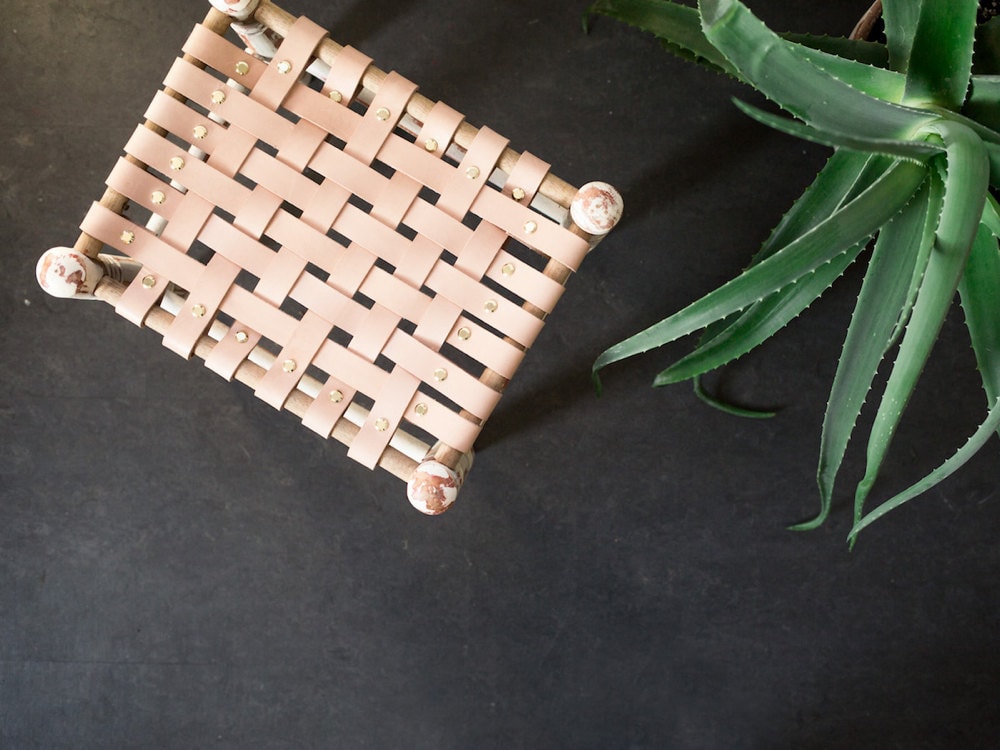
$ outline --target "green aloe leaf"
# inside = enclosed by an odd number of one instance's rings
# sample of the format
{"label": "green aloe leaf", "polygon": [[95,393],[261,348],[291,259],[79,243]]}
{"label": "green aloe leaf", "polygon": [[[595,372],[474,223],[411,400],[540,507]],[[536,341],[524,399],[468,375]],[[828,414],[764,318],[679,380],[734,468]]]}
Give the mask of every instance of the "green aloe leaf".
{"label": "green aloe leaf", "polygon": [[662,0],[599,0],[590,6],[585,18],[592,14],[602,14],[655,35],[668,51],[684,59],[702,64],[721,72],[739,78],[737,73],[726,59],[706,38],[702,30],[700,19],[697,9]]}
{"label": "green aloe leaf", "polygon": [[[905,93],[906,77],[902,74],[859,59],[834,53],[825,49],[811,46],[812,39],[806,38],[799,42],[791,35],[779,35],[782,39],[795,45],[794,50],[803,58],[840,81],[872,97],[895,103],[901,102]],[[884,51],[884,47],[845,39],[841,47],[844,52],[865,53],[868,47]],[[885,55],[868,55],[876,59],[885,59]],[[866,45],[859,49],[852,49],[855,44]]]}
{"label": "green aloe leaf", "polygon": [[861,518],[864,503],[877,476],[902,414],[949,309],[977,233],[985,202],[989,173],[989,163],[983,143],[970,129],[954,123],[940,122],[932,128],[942,139],[947,149],[947,167],[943,202],[934,244],[918,294],[869,437],[866,472],[855,492],[855,521]]}
{"label": "green aloe leaf", "polygon": [[966,443],[951,457],[935,470],[909,488],[891,498],[856,520],[848,537],[849,544],[853,546],[860,531],[867,527],[894,509],[932,488],[951,475],[969,461],[988,441],[1000,427],[1000,402],[995,402],[984,421]]}
{"label": "green aloe leaf", "polygon": [[926,170],[909,162],[897,162],[868,189],[812,230],[721,287],[666,319],[609,348],[597,358],[592,369],[596,388],[601,389],[596,373],[607,365],[663,345],[721,319],[765,297],[810,272],[871,235],[900,209],[924,180]]}
{"label": "green aloe leaf", "polygon": [[[849,199],[855,197],[872,184],[892,163],[890,159],[839,149],[832,155],[813,181],[785,214],[755,255],[750,264],[755,265],[827,219]],[[698,375],[693,375],[695,394],[705,403],[735,416],[762,418],[773,416],[774,411],[757,411],[726,403],[706,393]],[[708,326],[700,338],[699,347],[705,346],[747,312],[733,314]],[[751,306],[750,311],[765,302]]]}
{"label": "green aloe leaf", "polygon": [[1000,397],[1000,306],[1000,254],[996,240],[1000,222],[994,201],[991,197],[984,211],[985,221],[980,227],[961,281],[959,285],[959,294],[977,363],[989,404]]}
{"label": "green aloe leaf", "polygon": [[978,25],[976,29],[976,39],[974,47],[973,70],[975,74],[995,75],[1000,73],[1000,17],[993,17],[984,24]]}
{"label": "green aloe leaf", "polygon": [[704,403],[725,413],[738,417],[756,419],[766,419],[775,416],[777,412],[773,410],[761,410],[742,407],[719,399],[710,394],[704,389],[700,377],[696,376],[693,380],[694,394]]}
{"label": "green aloe leaf", "polygon": [[935,119],[935,115],[872,97],[829,74],[810,60],[811,53],[773,33],[737,0],[699,0],[705,35],[726,57],[746,80],[777,104],[813,127],[832,132],[853,132],[859,137],[906,139]]}
{"label": "green aloe leaf", "polygon": [[817,269],[750,307],[723,331],[703,343],[695,350],[660,373],[654,381],[654,386],[662,386],[689,379],[721,366],[747,353],[781,329],[824,293],[858,256],[866,243],[862,241]]}
{"label": "green aloe leaf", "polygon": [[880,43],[848,38],[843,36],[829,36],[794,33],[780,33],[781,38],[799,45],[850,61],[854,61],[892,73],[894,78],[903,80],[904,84],[900,84],[900,90],[905,83],[905,78],[894,71],[888,69],[889,62],[886,46]]}
{"label": "green aloe leaf", "polygon": [[989,76],[979,75],[972,77],[969,94],[962,110],[963,114],[976,121],[995,130],[1000,129],[1000,76],[993,75]]}
{"label": "green aloe leaf", "polygon": [[780,132],[823,145],[908,159],[921,163],[934,154],[942,153],[944,149],[940,144],[929,141],[888,139],[855,136],[849,133],[832,132],[813,127],[805,123],[770,113],[734,98],[735,105],[746,114],[757,121]]}
{"label": "green aloe leaf", "polygon": [[889,343],[912,278],[924,269],[917,268],[920,256],[919,246],[932,244],[938,206],[932,204],[932,192],[929,180],[910,204],[882,229],[875,246],[848,331],[831,391],[823,426],[817,475],[821,504],[819,513],[811,520],[792,527],[795,531],[816,528],[826,519],[830,510],[835,480],[862,407]]}
{"label": "green aloe leaf", "polygon": [[912,0],[883,0],[883,11],[882,16],[885,29],[886,43],[889,61],[889,67],[893,70],[905,74],[908,68],[910,55],[914,41],[915,31],[919,15],[919,3]]}
{"label": "green aloe leaf", "polygon": [[971,75],[976,14],[978,6],[977,0],[919,0],[918,10],[906,73],[906,85],[904,101],[922,106],[934,105],[958,111],[965,100]]}

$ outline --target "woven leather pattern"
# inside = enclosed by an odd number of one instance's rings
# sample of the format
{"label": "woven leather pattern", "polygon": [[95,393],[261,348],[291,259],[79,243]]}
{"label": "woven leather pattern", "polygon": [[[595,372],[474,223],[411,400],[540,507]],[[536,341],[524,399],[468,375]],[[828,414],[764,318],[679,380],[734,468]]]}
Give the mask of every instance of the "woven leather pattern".
{"label": "woven leather pattern", "polygon": [[266,352],[269,370],[256,386],[255,395],[279,409],[296,387],[314,397],[303,424],[326,437],[353,404],[368,411],[348,455],[372,468],[399,427],[467,452],[564,288],[542,271],[551,260],[575,271],[587,251],[587,242],[528,206],[549,166],[525,153],[498,187],[488,182],[508,140],[482,127],[470,146],[453,158],[445,153],[463,117],[445,104],[436,104],[423,122],[406,121],[405,107],[417,86],[390,72],[370,102],[356,96],[369,58],[345,46],[320,89],[303,75],[326,32],[306,19],[299,19],[268,64],[198,25],[146,111],[147,125],[138,126],[106,183],[127,197],[134,208],[123,217],[95,203],[82,225],[83,231],[142,264],[142,270],[121,297],[117,311],[139,325],[171,284],[182,291],[183,303],[164,337],[165,346],[189,358],[198,340],[211,332],[217,340],[205,365],[228,379],[253,350]]}

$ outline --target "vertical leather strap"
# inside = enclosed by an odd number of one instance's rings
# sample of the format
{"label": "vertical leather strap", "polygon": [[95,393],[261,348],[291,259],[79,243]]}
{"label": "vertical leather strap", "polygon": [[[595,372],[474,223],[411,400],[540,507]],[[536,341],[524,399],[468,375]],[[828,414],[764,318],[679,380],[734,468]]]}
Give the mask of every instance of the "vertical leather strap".
{"label": "vertical leather strap", "polygon": [[372,62],[371,58],[348,45],[342,48],[335,59],[322,89],[323,94],[333,101],[346,106],[352,101],[361,83],[365,71]]}
{"label": "vertical leather strap", "polygon": [[274,57],[252,90],[250,98],[275,111],[280,106],[289,91],[305,72],[316,48],[326,35],[325,30],[307,18],[301,16],[293,24],[288,34],[277,50]]}

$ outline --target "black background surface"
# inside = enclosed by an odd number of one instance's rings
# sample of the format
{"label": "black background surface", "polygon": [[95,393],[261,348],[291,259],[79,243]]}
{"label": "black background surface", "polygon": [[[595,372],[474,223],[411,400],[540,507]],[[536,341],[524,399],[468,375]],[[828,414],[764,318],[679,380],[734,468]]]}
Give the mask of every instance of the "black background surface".
{"label": "black background surface", "polygon": [[[733,277],[822,164],[828,152],[769,131],[739,114],[730,97],[757,98],[736,84],[670,57],[650,38],[604,18],[583,34],[579,0],[288,2],[287,7],[314,20],[468,116],[554,164],[554,172],[574,184],[605,178],[626,195],[625,222],[582,266],[481,437],[476,465],[455,509],[433,520],[413,512],[397,479],[349,462],[341,448],[161,346],[159,336],[124,323],[106,305],[50,299],[35,284],[32,267],[44,248],[74,242],[79,223],[194,21],[208,9],[202,0],[4,1],[0,35],[0,242],[4,255],[0,297],[0,748],[991,748],[1000,746],[997,451],[993,444],[953,479],[876,524],[848,551],[850,485],[863,473],[863,448],[851,447],[832,520],[813,534],[784,530],[818,508],[814,476],[823,409],[861,276],[856,268],[768,345],[708,381],[715,390],[744,404],[783,407],[772,421],[742,421],[702,406],[686,385],[651,390],[654,373],[687,350],[688,341],[607,369],[604,398],[596,398],[587,379],[590,363],[602,349]],[[939,463],[973,431],[986,407],[957,305],[914,398],[873,499],[884,499]],[[843,35],[864,9],[862,0],[756,0],[751,6],[774,28]]]}

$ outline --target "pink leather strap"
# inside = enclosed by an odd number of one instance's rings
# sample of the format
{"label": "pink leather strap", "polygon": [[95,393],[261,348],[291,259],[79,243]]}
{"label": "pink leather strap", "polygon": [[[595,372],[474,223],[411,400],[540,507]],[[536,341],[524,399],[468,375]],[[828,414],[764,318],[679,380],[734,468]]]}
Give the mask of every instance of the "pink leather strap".
{"label": "pink leather strap", "polygon": [[326,340],[333,324],[311,311],[306,312],[275,359],[275,366],[271,367],[255,389],[255,395],[277,409],[281,409],[290,394],[306,372],[309,364]]}
{"label": "pink leather strap", "polygon": [[[550,170],[550,165],[528,152],[524,152],[519,157],[505,183],[502,192],[523,205],[529,205]],[[514,196],[514,191],[518,191],[518,196]]]}
{"label": "pink leather strap", "polygon": [[277,50],[271,63],[260,77],[251,94],[251,98],[272,110],[276,109],[281,105],[289,91],[305,72],[316,48],[326,35],[326,30],[304,17],[300,17],[293,24],[288,34]]}
{"label": "pink leather strap", "polygon": [[231,380],[239,366],[248,358],[253,349],[260,340],[261,334],[236,320],[230,327],[226,334],[214,347],[204,362],[207,367],[227,380]]}
{"label": "pink leather strap", "polygon": [[507,139],[487,128],[483,128],[479,131],[461,162],[443,187],[436,207],[456,218],[461,218],[468,213],[475,199],[482,191],[508,143]]}
{"label": "pink leather strap", "polygon": [[364,116],[364,125],[357,130],[347,142],[344,151],[362,164],[370,164],[405,112],[406,105],[416,90],[417,86],[396,73],[389,73],[382,83],[379,90]]}
{"label": "pink leather strap", "polygon": [[335,59],[321,92],[333,101],[346,107],[353,99],[361,83],[365,71],[372,62],[371,58],[348,45],[343,47]]}
{"label": "pink leather strap", "polygon": [[423,147],[425,151],[440,159],[445,154],[456,132],[464,119],[461,114],[442,102],[436,102],[432,107],[417,137],[417,145]]}

